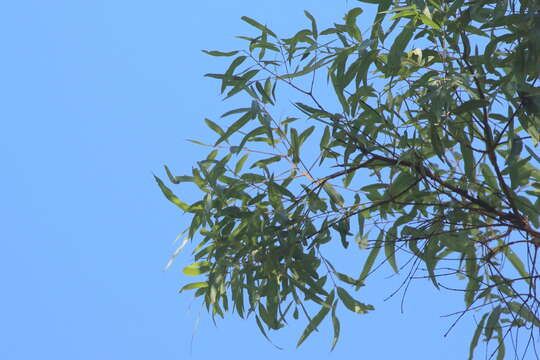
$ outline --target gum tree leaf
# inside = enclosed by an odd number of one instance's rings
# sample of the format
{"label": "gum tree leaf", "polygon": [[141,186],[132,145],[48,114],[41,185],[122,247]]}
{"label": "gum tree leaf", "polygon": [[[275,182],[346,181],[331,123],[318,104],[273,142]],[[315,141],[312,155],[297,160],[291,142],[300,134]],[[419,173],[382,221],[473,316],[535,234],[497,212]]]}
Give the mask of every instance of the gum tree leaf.
{"label": "gum tree leaf", "polygon": [[391,48],[388,56],[387,71],[389,75],[395,74],[398,70],[401,62],[401,58],[416,29],[414,25],[415,20],[411,20],[403,29],[401,33],[397,36]]}
{"label": "gum tree leaf", "polygon": [[373,306],[364,304],[359,302],[352,297],[346,290],[340,287],[337,287],[337,292],[339,297],[342,301],[345,306],[351,311],[358,314],[364,314],[371,310],[373,310]]}
{"label": "gum tree leaf", "polygon": [[488,315],[489,314],[484,314],[477,326],[475,331],[470,345],[469,356],[468,360],[473,360],[474,351],[477,345],[484,326],[484,324]]}
{"label": "gum tree leaf", "polygon": [[192,264],[184,268],[182,271],[185,275],[190,276],[197,276],[205,273],[209,271],[209,268],[210,264],[206,261],[201,261]]}
{"label": "gum tree leaf", "polygon": [[332,343],[331,350],[335,350],[334,349],[338,341],[340,334],[340,322],[337,316],[336,317],[336,312],[337,302],[333,305],[332,310],[332,321],[334,333],[334,335]]}
{"label": "gum tree leaf", "polygon": [[320,324],[325,317],[326,317],[330,310],[329,308],[323,306],[319,312],[313,317],[299,339],[297,343],[297,347],[301,345]]}
{"label": "gum tree leaf", "polygon": [[263,32],[267,33],[276,39],[277,35],[265,26],[261,24],[255,20],[246,16],[242,16],[241,19],[247,23],[260,30]]}
{"label": "gum tree leaf", "polygon": [[365,263],[361,273],[359,277],[359,281],[363,282],[365,279],[370,273],[374,263],[380,250],[382,246],[383,233],[381,231],[378,238],[372,248]]}
{"label": "gum tree leaf", "polygon": [[167,199],[184,211],[188,211],[189,210],[189,206],[185,203],[180,200],[163,182],[161,179],[154,175],[154,178],[161,190]]}
{"label": "gum tree leaf", "polygon": [[206,282],[194,282],[185,285],[178,291],[181,292],[182,292],[186,290],[199,289],[208,287],[208,283]]}

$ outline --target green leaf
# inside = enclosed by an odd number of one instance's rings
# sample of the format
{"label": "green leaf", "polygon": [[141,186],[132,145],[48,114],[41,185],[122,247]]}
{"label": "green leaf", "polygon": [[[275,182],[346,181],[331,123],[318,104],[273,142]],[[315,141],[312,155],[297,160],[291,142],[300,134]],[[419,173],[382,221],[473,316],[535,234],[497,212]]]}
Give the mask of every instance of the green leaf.
{"label": "green leaf", "polygon": [[181,292],[182,292],[186,290],[197,289],[209,287],[207,282],[194,282],[185,285],[178,291]]}
{"label": "green leaf", "polygon": [[353,8],[346,14],[345,19],[346,24],[348,28],[347,31],[351,37],[358,41],[362,41],[362,38],[360,30],[356,24],[357,20],[357,18],[361,13],[362,15],[363,10],[362,8],[356,7],[357,8]]}
{"label": "green leaf", "polygon": [[466,144],[462,142],[460,142],[460,147],[462,154],[464,162],[465,173],[470,180],[470,181],[474,181],[475,177],[475,171],[476,165],[472,149]]}
{"label": "green leaf", "polygon": [[456,114],[459,114],[472,111],[489,105],[489,101],[481,99],[474,99],[468,101],[453,109],[452,112]]}
{"label": "green leaf", "polygon": [[[420,13],[419,18],[424,24],[429,26],[437,30],[441,30],[440,26],[430,18],[423,14],[421,14]],[[426,8],[427,10],[427,7]]]}
{"label": "green leaf", "polygon": [[395,238],[392,236],[393,232],[389,232],[386,237],[384,246],[385,254],[387,260],[396,274],[400,272],[396,263],[396,256],[395,258],[396,248],[395,250],[396,243]]}
{"label": "green leaf", "polygon": [[435,125],[431,124],[430,124],[429,128],[430,140],[434,150],[438,157],[442,159],[444,156],[444,149],[440,138],[437,129]]}
{"label": "green leaf", "polygon": [[340,280],[348,284],[353,285],[359,287],[363,285],[363,284],[364,283],[359,280],[354,279],[351,277],[347,275],[342,273],[336,272],[336,274]]}
{"label": "green leaf", "polygon": [[365,262],[361,273],[359,277],[359,281],[363,282],[365,279],[370,273],[374,263],[381,248],[383,236],[383,232],[380,232],[378,239],[376,241]]}
{"label": "green leaf", "polygon": [[522,304],[515,302],[509,302],[508,305],[510,309],[513,313],[517,314],[522,318],[536,327],[540,327],[540,321],[536,316],[528,307],[523,304]]}
{"label": "green leaf", "polygon": [[330,198],[332,202],[340,206],[344,206],[344,200],[340,193],[336,191],[333,185],[328,182],[324,182],[323,188]]}
{"label": "green leaf", "polygon": [[273,156],[269,158],[263,159],[256,162],[251,165],[250,169],[255,168],[253,167],[266,168],[267,166],[268,165],[276,162],[280,162],[278,161],[282,160],[282,156],[278,155],[277,156]]}
{"label": "green leaf", "polygon": [[480,287],[480,282],[478,276],[478,264],[475,257],[474,258],[475,254],[471,252],[467,254],[466,263],[466,273],[468,280],[464,297],[465,303],[467,307],[471,306],[475,300],[476,293]]}
{"label": "green leaf", "polygon": [[392,21],[400,18],[412,16],[416,17],[418,14],[417,10],[415,8],[408,6],[404,8],[409,8],[409,10],[404,10],[399,12],[391,18],[388,20]]}
{"label": "green leaf", "polygon": [[193,177],[191,176],[174,176],[166,165],[164,165],[164,168],[169,179],[171,183],[176,184],[178,184],[182,182],[193,182]]}
{"label": "green leaf", "polygon": [[518,160],[520,155],[523,148],[523,141],[520,139],[522,138],[517,138],[513,139],[511,148],[510,157],[516,159],[514,160]]}
{"label": "green leaf", "polygon": [[373,310],[373,306],[364,304],[359,302],[352,297],[346,290],[338,286],[337,291],[339,297],[347,308],[351,311],[358,314],[364,314],[371,310]]}
{"label": "green leaf", "polygon": [[[221,93],[223,93],[225,89],[229,84],[229,82],[232,78],[232,76],[236,68],[242,64],[247,58],[246,56],[238,56],[233,60],[228,68],[224,74],[216,78],[221,78],[222,80]],[[216,77],[211,74],[207,74],[204,76],[209,77]]]}
{"label": "green leaf", "polygon": [[[505,251],[504,252],[506,256],[510,261],[514,267],[523,278],[529,278],[531,275],[527,272],[523,263],[519,257],[509,248],[511,247],[505,247]],[[531,279],[527,279],[527,280],[530,284]]]}
{"label": "green leaf", "polygon": [[238,53],[238,51],[224,52],[219,51],[215,51],[201,50],[205,53],[212,56],[223,56],[227,57],[232,56]]}
{"label": "green leaf", "polygon": [[404,51],[410,40],[411,40],[416,28],[414,24],[415,20],[411,20],[403,29],[402,31],[396,38],[390,49],[388,56],[387,69],[387,75],[395,75],[399,71],[401,63],[401,59]]}
{"label": "green leaf", "polygon": [[242,169],[244,164],[248,158],[249,154],[244,154],[238,162],[236,163],[234,172],[237,176],[239,173]]}
{"label": "green leaf", "polygon": [[265,177],[258,174],[250,173],[244,173],[246,174],[242,174],[241,179],[245,181],[253,184],[256,183],[262,183],[266,181],[267,180]]}
{"label": "green leaf", "polygon": [[406,171],[402,171],[392,183],[391,188],[390,186],[389,191],[391,196],[396,196],[404,191],[410,187],[416,182],[419,180],[417,178]]}
{"label": "green leaf", "polygon": [[321,59],[310,65],[305,66],[302,70],[293,73],[280,75],[279,78],[282,79],[289,79],[298,77],[313,73],[313,71],[314,71],[330,63],[333,60],[329,60],[328,57],[326,57]]}
{"label": "green leaf", "polygon": [[158,184],[162,192],[169,201],[170,201],[184,211],[188,211],[189,207],[190,206],[183,202],[163,183],[161,179],[154,175],[154,179]]}
{"label": "green leaf", "polygon": [[490,340],[494,331],[495,330],[499,327],[500,327],[498,323],[499,322],[499,318],[502,311],[502,307],[498,306],[493,309],[493,310],[489,316],[486,324],[484,333],[486,341]]}
{"label": "green leaf", "polygon": [[320,150],[323,151],[328,145],[330,138],[330,133],[329,128],[327,125],[324,130],[323,135],[321,138],[320,143]]}
{"label": "green leaf", "polygon": [[219,135],[222,136],[224,135],[224,131],[223,130],[219,125],[212,121],[206,118],[204,120],[208,127],[210,128]]}
{"label": "green leaf", "polygon": [[197,276],[208,272],[210,268],[210,263],[207,261],[201,261],[192,264],[186,267],[182,270],[183,273],[188,276]]}
{"label": "green leaf", "polygon": [[289,154],[292,155],[293,159],[292,158],[293,163],[298,164],[300,161],[299,152],[300,148],[300,144],[298,134],[296,129],[291,127],[290,132],[291,133],[290,140],[290,149]]}
{"label": "green leaf", "polygon": [[478,324],[473,336],[470,346],[469,355],[469,360],[473,360],[474,350],[478,344],[478,342],[484,326],[484,324],[488,315],[489,314],[484,314],[481,320]]}
{"label": "green leaf", "polygon": [[221,137],[216,141],[215,145],[217,145],[224,141],[228,140],[228,138],[239,130],[248,122],[253,119],[253,114],[250,112],[246,112],[240,119],[233,123]]}
{"label": "green leaf", "polygon": [[310,126],[299,135],[299,144],[302,145],[309,137],[313,132],[315,130],[315,126]]}
{"label": "green leaf", "polygon": [[483,163],[481,163],[480,166],[481,171],[484,178],[484,181],[494,190],[498,190],[498,188],[497,181],[495,176],[491,170],[490,167]]}
{"label": "green leaf", "polygon": [[502,326],[497,328],[498,338],[498,350],[497,359],[495,360],[504,360],[505,356],[505,348],[503,332]]}
{"label": "green leaf", "polygon": [[318,33],[316,21],[312,14],[310,13],[306,10],[304,10],[304,13],[308,18],[311,22],[312,30],[312,34],[315,39],[317,39],[318,35]]}
{"label": "green leaf", "polygon": [[324,306],[323,306],[319,312],[313,317],[307,326],[299,339],[297,343],[297,347],[301,345],[309,336],[320,324],[325,317],[329,313],[330,309]]}
{"label": "green leaf", "polygon": [[339,320],[336,315],[337,300],[336,302],[332,308],[332,321],[334,333],[331,350],[334,350],[340,335],[340,324]]}
{"label": "green leaf", "polygon": [[437,255],[438,251],[441,249],[440,240],[441,237],[437,236],[430,236],[427,240],[422,257],[425,263],[430,279],[436,288],[439,289],[439,284],[436,277],[435,272],[436,266],[440,258]]}
{"label": "green leaf", "polygon": [[221,115],[221,119],[222,118],[232,115],[240,113],[245,113],[251,111],[251,108],[238,108],[228,111]]}
{"label": "green leaf", "polygon": [[230,84],[234,87],[227,93],[226,98],[227,99],[244,90],[248,93],[253,93],[252,89],[247,86],[248,81],[258,74],[260,70],[256,69],[255,69],[244,72],[242,75],[239,79],[232,84]]}
{"label": "green leaf", "polygon": [[256,315],[256,322],[259,329],[267,341],[275,347],[281,350],[282,350],[282,348],[274,344],[269,337],[264,329],[264,328],[260,320],[259,316]]}
{"label": "green leaf", "polygon": [[241,19],[242,20],[256,28],[262,31],[267,33],[275,38],[277,38],[276,34],[269,29],[265,26],[254,20],[246,16],[242,16]]}
{"label": "green leaf", "polygon": [[357,7],[350,10],[349,10],[345,17],[345,20],[348,25],[350,25],[355,24],[356,20],[359,15],[363,13],[363,9],[359,7]]}
{"label": "green leaf", "polygon": [[540,156],[538,156],[538,154],[528,146],[527,145],[525,146],[530,155],[538,162],[540,163]]}

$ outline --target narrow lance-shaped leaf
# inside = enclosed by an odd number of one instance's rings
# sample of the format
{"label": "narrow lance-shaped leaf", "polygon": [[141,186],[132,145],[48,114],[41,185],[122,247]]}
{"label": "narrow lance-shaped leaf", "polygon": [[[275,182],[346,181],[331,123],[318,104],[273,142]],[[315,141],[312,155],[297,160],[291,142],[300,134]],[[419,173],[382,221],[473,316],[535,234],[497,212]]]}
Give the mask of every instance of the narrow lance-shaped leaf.
{"label": "narrow lance-shaped leaf", "polygon": [[227,57],[232,56],[238,53],[238,51],[223,52],[219,51],[211,50],[213,51],[205,50],[201,50],[205,53],[212,56],[222,56]]}
{"label": "narrow lance-shaped leaf", "polygon": [[430,140],[433,147],[435,153],[438,157],[442,159],[444,156],[444,149],[440,138],[436,127],[434,124],[430,124],[429,129]]}
{"label": "narrow lance-shaped leaf", "polygon": [[381,231],[367,258],[361,273],[359,277],[359,281],[364,281],[366,277],[370,274],[371,270],[379,252],[382,246],[382,240],[384,235]]}
{"label": "narrow lance-shaped leaf", "polygon": [[415,20],[411,20],[403,29],[401,33],[397,36],[392,46],[388,55],[387,71],[388,75],[394,75],[399,69],[402,55],[406,47],[410,41],[415,31]]}
{"label": "narrow lance-shaped leaf", "polygon": [[460,142],[460,146],[463,157],[464,163],[465,173],[470,180],[474,181],[475,177],[475,170],[476,166],[474,157],[473,152],[470,147],[470,144]]}
{"label": "narrow lance-shaped leaf", "polygon": [[493,332],[499,327],[499,318],[502,311],[502,309],[500,306],[496,306],[491,313],[488,318],[487,322],[485,326],[485,332],[484,330],[485,339],[487,340],[491,339]]}
{"label": "narrow lance-shaped leaf", "polygon": [[277,38],[276,34],[269,29],[265,26],[261,24],[255,20],[246,16],[242,16],[241,19],[247,23],[260,30],[267,33],[275,38]]}
{"label": "narrow lance-shaped leaf", "polygon": [[437,30],[441,30],[440,26],[434,21],[433,22],[432,16],[430,12],[428,7],[425,7],[425,8],[422,14],[419,15],[419,19],[426,25],[430,26],[432,28]]}
{"label": "narrow lance-shaped leaf", "polygon": [[187,284],[180,289],[179,292],[184,292],[182,291],[188,290],[199,289],[208,287],[208,283],[206,282],[195,282]]}
{"label": "narrow lance-shaped leaf", "polygon": [[332,319],[334,334],[332,343],[331,350],[334,350],[340,335],[340,322],[336,314],[337,301],[333,304],[332,311]]}
{"label": "narrow lance-shaped leaf", "polygon": [[248,110],[242,117],[232,124],[222,136],[216,141],[215,145],[217,145],[224,141],[226,141],[231,135],[235,133],[239,130],[248,122],[253,118],[253,114],[249,111]]}
{"label": "narrow lance-shaped leaf", "polygon": [[259,329],[267,341],[275,347],[281,350],[282,350],[282,348],[273,343],[265,331],[261,321],[260,320],[259,316],[256,315],[256,322]]}
{"label": "narrow lance-shaped leaf", "polygon": [[520,317],[529,322],[533,325],[538,328],[540,328],[540,321],[536,315],[531,311],[527,305],[528,304],[522,304],[515,302],[509,302],[508,305],[509,309],[513,312],[519,315]]}
{"label": "narrow lance-shaped leaf", "polygon": [[460,114],[465,112],[469,112],[480,108],[489,105],[489,101],[481,99],[474,99],[466,102],[457,107],[452,110],[455,114]]}
{"label": "narrow lance-shaped leaf", "polygon": [[529,284],[531,281],[530,276],[531,276],[526,270],[524,265],[520,258],[514,253],[510,247],[506,247],[504,252],[506,256],[510,261],[514,267],[522,277],[526,279]]}
{"label": "narrow lance-shaped leaf", "polygon": [[316,21],[312,14],[310,13],[306,10],[304,10],[304,13],[309,20],[310,20],[312,29],[312,34],[315,39],[317,39],[318,35],[318,31]]}
{"label": "narrow lance-shaped leaf", "polygon": [[154,176],[155,181],[157,182],[161,190],[167,199],[176,205],[181,209],[185,211],[188,211],[189,207],[186,203],[183,202],[165,185],[161,179],[156,176]]}
{"label": "narrow lance-shaped leaf", "polygon": [[497,190],[498,189],[497,180],[495,176],[487,164],[481,163],[480,166],[481,171],[484,178],[484,180],[493,190]]}
{"label": "narrow lance-shaped leaf", "polygon": [[333,185],[328,182],[324,182],[323,188],[333,202],[340,206],[344,206],[344,200],[342,196],[335,189]]}
{"label": "narrow lance-shaped leaf", "polygon": [[320,324],[325,317],[326,317],[330,310],[330,309],[324,306],[323,306],[319,312],[313,317],[299,339],[297,343],[297,347],[301,345],[309,336]]}
{"label": "narrow lance-shaped leaf", "polygon": [[205,273],[209,271],[210,266],[209,262],[205,261],[200,261],[202,262],[197,262],[190,265],[186,267],[182,270],[185,275],[192,276],[197,276]]}
{"label": "narrow lance-shaped leaf", "polygon": [[396,261],[396,255],[395,257],[396,249],[395,250],[396,245],[395,232],[389,232],[386,237],[384,246],[385,254],[387,260],[395,272],[396,273],[400,272],[399,271]]}
{"label": "narrow lance-shaped leaf", "polygon": [[235,167],[235,171],[234,169],[235,174],[239,174],[242,169],[244,164],[248,158],[249,154],[244,154],[236,164]]}
{"label": "narrow lance-shaped leaf", "polygon": [[327,58],[329,57],[326,57],[319,60],[314,63],[303,68],[303,69],[293,73],[280,75],[280,79],[289,79],[303,76],[304,75],[310,74],[314,71],[330,63],[332,61]]}
{"label": "narrow lance-shaped leaf", "polygon": [[498,343],[498,347],[497,351],[498,351],[496,360],[504,360],[505,356],[505,348],[503,331],[502,327],[498,327],[497,330],[498,335],[497,337]]}
{"label": "narrow lance-shaped leaf", "polygon": [[339,297],[347,308],[351,311],[358,314],[366,314],[369,310],[373,310],[373,306],[371,305],[364,304],[356,300],[343,288],[338,286],[337,291]]}
{"label": "narrow lance-shaped leaf", "polygon": [[484,322],[485,322],[488,315],[489,314],[484,314],[482,318],[478,324],[473,336],[470,346],[469,354],[469,358],[467,359],[471,360],[473,359],[474,351],[477,345],[484,326]]}
{"label": "narrow lance-shaped leaf", "polygon": [[218,135],[223,136],[224,134],[224,132],[222,128],[217,124],[211,120],[206,118],[205,120],[204,120],[208,127],[210,128],[218,134]]}

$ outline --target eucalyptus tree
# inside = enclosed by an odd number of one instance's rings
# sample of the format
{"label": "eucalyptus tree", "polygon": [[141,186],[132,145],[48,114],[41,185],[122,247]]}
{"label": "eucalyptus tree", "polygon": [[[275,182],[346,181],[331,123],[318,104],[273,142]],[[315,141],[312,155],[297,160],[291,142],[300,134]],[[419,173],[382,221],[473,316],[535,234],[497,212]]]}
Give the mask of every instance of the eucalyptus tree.
{"label": "eucalyptus tree", "polygon": [[[359,300],[354,291],[369,283],[370,275],[382,265],[402,274],[405,283],[422,271],[436,289],[463,292],[463,315],[473,312],[479,321],[470,344],[470,358],[480,340],[493,343],[491,355],[502,360],[514,333],[527,334],[518,353],[535,353],[535,337],[540,327],[536,261],[540,239],[540,177],[538,144],[540,137],[540,2],[529,0],[403,0],[363,0],[364,6],[376,8],[376,17],[363,16],[361,7],[347,11],[342,22],[321,30],[314,17],[306,11],[306,27],[289,37],[282,37],[257,20],[242,17],[256,35],[243,37],[246,47],[235,51],[206,51],[209,55],[231,60],[223,73],[206,74],[218,80],[225,98],[237,97],[245,106],[229,110],[220,121],[204,120],[217,137],[210,143],[194,142],[210,147],[208,157],[195,162],[191,175],[176,176],[165,166],[170,183],[193,182],[200,190],[199,200],[189,205],[178,198],[160,178],[155,178],[164,195],[192,218],[186,237],[175,256],[189,240],[196,241],[192,263],[182,271],[187,275],[201,278],[182,287],[200,297],[213,317],[231,310],[243,318],[251,314],[263,335],[283,327],[290,318],[305,318],[306,326],[298,341],[299,346],[327,317],[334,327],[333,348],[341,332],[336,310],[340,306],[360,315],[375,309]],[[343,273],[336,261],[323,255],[324,249],[334,243],[347,248],[352,240],[368,254],[358,273]],[[358,27],[370,20],[369,29]]]}

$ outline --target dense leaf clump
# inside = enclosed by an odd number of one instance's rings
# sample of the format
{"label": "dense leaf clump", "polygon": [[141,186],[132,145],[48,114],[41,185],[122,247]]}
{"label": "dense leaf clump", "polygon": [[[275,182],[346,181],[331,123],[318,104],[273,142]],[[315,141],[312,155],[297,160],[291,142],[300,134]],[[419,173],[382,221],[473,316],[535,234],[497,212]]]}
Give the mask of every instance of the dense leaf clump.
{"label": "dense leaf clump", "polygon": [[[186,240],[197,240],[193,264],[183,270],[187,276],[203,275],[201,280],[185,285],[182,290],[194,290],[214,316],[233,309],[242,318],[252,313],[262,333],[282,328],[289,318],[305,317],[307,325],[297,344],[301,344],[328,315],[334,327],[334,347],[341,331],[336,309],[341,306],[360,315],[374,309],[352,293],[369,282],[369,277],[381,260],[408,279],[423,271],[435,288],[462,291],[464,303],[463,314],[474,310],[480,320],[471,342],[471,358],[479,340],[494,340],[493,355],[503,359],[506,344],[512,336],[527,336],[518,351],[534,352],[534,334],[539,328],[536,258],[540,241],[540,157],[537,146],[540,139],[540,3],[526,0],[438,0],[368,1],[368,7],[376,6],[376,16],[367,30],[357,26],[371,18],[359,8],[350,9],[342,21],[323,31],[308,11],[308,27],[285,39],[252,18],[241,18],[256,31],[255,37],[240,37],[247,41],[246,49],[228,52],[207,51],[208,55],[233,58],[224,73],[206,75],[219,80],[226,99],[237,95],[247,105],[227,112],[219,122],[204,120],[217,135],[207,158],[197,162],[190,175],[176,176],[165,168],[171,183],[192,182],[200,189],[200,199],[192,204],[183,203],[159,178],[155,178],[166,197],[193,218],[186,232]],[[337,242],[347,249],[352,239],[368,253],[361,273],[345,274],[323,254],[325,244]]]}

